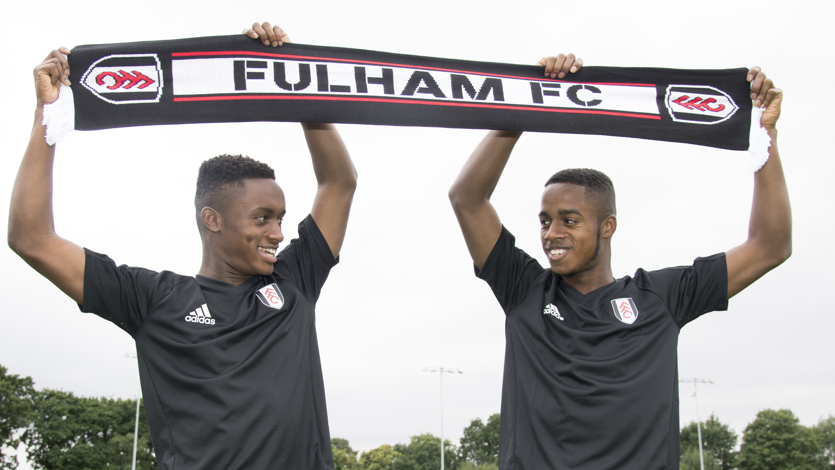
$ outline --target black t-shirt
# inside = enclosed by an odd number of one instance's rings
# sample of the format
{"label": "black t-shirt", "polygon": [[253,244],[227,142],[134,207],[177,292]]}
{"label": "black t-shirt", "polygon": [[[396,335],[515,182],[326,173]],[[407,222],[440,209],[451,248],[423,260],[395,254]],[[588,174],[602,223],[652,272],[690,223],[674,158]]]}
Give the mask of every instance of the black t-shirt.
{"label": "black t-shirt", "polygon": [[663,470],[679,469],[679,431],[677,343],[680,328],[703,313],[727,309],[727,270],[724,253],[696,260],[693,266],[671,268],[649,272],[639,269],[633,278],[625,277],[584,295],[515,246],[515,238],[505,228],[478,276],[488,282],[506,314],[506,348],[502,394],[499,465],[502,470],[541,469],[564,470],[603,470],[612,469]]}
{"label": "black t-shirt", "polygon": [[87,250],[82,311],[94,313],[117,324],[135,339],[145,406],[158,463],[162,470],[205,469],[333,469],[322,373],[316,335],[314,305],[330,270],[337,262],[313,219],[309,216],[299,224],[299,236],[280,252],[272,276],[256,276],[237,286],[201,276],[193,277],[124,266],[118,266],[108,257]]}

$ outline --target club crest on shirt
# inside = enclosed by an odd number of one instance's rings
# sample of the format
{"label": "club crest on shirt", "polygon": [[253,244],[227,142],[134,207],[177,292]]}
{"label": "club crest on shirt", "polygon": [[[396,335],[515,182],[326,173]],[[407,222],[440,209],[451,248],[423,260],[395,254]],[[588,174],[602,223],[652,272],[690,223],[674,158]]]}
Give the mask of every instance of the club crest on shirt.
{"label": "club crest on shirt", "polygon": [[258,290],[256,293],[257,298],[265,305],[272,308],[279,309],[284,305],[284,298],[282,293],[276,284],[272,283]]}
{"label": "club crest on shirt", "polygon": [[611,302],[615,317],[620,321],[626,324],[632,324],[636,321],[639,312],[632,298],[619,298],[611,301]]}

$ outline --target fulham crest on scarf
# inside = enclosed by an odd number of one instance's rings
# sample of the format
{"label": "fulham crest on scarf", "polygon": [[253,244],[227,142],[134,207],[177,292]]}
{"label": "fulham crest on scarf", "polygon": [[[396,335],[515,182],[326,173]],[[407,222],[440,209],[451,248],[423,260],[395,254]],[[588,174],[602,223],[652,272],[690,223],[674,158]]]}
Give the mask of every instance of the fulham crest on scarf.
{"label": "fulham crest on scarf", "polygon": [[163,90],[162,68],[156,54],[115,54],[104,57],[92,64],[81,79],[81,83],[97,97],[111,104],[128,104],[133,103],[158,102]]}
{"label": "fulham crest on scarf", "polygon": [[276,284],[272,283],[260,289],[256,293],[256,295],[261,302],[268,307],[279,309],[284,305],[284,298],[282,293]]}
{"label": "fulham crest on scarf", "polygon": [[632,298],[621,298],[619,299],[615,299],[611,301],[612,308],[613,308],[615,317],[620,321],[626,324],[633,324],[636,320],[638,316],[638,310]]}

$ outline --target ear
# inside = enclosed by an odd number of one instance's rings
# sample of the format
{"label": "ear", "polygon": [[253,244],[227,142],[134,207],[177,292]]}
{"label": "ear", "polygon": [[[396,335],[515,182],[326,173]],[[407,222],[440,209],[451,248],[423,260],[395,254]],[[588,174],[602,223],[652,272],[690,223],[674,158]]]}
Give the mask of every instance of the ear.
{"label": "ear", "polygon": [[601,237],[606,239],[611,238],[614,234],[616,230],[617,226],[617,219],[615,215],[611,214],[604,219],[600,226]]}
{"label": "ear", "polygon": [[201,210],[201,221],[204,227],[208,230],[215,233],[220,231],[222,223],[222,214],[218,211],[212,208],[207,206]]}

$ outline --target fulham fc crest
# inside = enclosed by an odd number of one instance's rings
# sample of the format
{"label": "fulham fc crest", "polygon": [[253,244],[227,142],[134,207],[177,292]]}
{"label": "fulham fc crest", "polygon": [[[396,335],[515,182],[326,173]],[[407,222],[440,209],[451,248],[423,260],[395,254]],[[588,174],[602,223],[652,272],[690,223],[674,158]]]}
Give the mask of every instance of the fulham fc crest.
{"label": "fulham fc crest", "polygon": [[260,289],[256,293],[256,295],[263,304],[274,309],[280,309],[284,303],[284,298],[282,293],[276,284],[272,283]]}
{"label": "fulham fc crest", "polygon": [[615,317],[620,321],[627,324],[633,324],[636,320],[638,316],[638,310],[634,302],[631,298],[621,298],[612,300],[611,302],[614,312]]}
{"label": "fulham fc crest", "polygon": [[111,104],[152,103],[158,102],[162,94],[163,86],[162,68],[156,54],[126,54],[122,55],[111,55],[100,59],[91,65],[82,77],[81,83],[97,97]]}
{"label": "fulham fc crest", "polygon": [[667,89],[665,103],[673,121],[710,125],[722,122],[730,118],[737,111],[738,107],[731,97],[726,93],[716,88],[708,86],[670,85]]}

